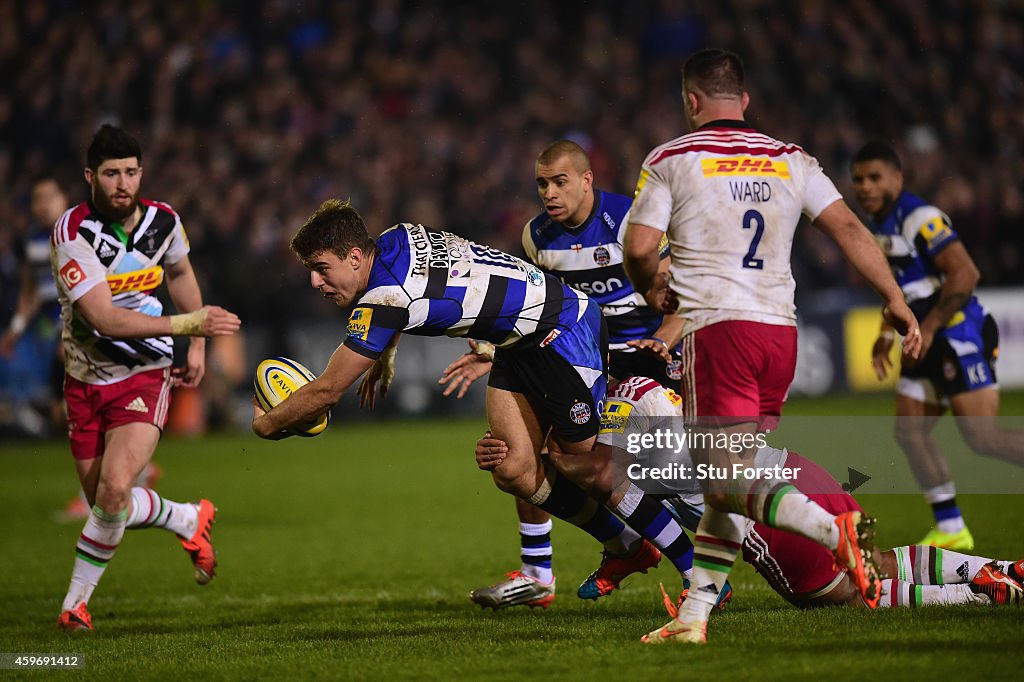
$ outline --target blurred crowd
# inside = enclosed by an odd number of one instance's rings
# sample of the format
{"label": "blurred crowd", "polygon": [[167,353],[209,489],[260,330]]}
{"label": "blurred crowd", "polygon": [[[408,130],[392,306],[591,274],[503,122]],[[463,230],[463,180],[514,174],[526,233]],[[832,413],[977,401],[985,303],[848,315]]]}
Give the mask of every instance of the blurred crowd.
{"label": "blurred crowd", "polygon": [[[983,285],[1024,284],[1024,82],[1024,7],[1019,3],[976,0],[802,1],[727,0],[642,2],[522,0],[497,4],[308,0],[158,2],[154,0],[0,0],[0,241],[0,271],[13,238],[33,230],[27,209],[29,182],[40,173],[54,173],[76,201],[86,197],[81,172],[87,140],[104,121],[120,124],[141,138],[144,155],[143,195],[170,202],[183,217],[207,299],[237,311],[246,323],[281,322],[282,316],[337,315],[328,305],[305,292],[308,277],[286,248],[290,235],[323,198],[349,196],[375,232],[401,221],[422,222],[516,251],[523,222],[539,211],[532,162],[548,141],[568,136],[591,152],[598,187],[629,194],[647,150],[685,132],[678,73],[684,56],[709,44],[735,50],[746,60],[751,101],[749,120],[766,133],[797,143],[819,158],[849,200],[848,159],[871,136],[893,141],[903,153],[910,187],[948,211],[983,273]],[[800,292],[856,283],[831,244],[813,230],[800,230],[796,264]]]}

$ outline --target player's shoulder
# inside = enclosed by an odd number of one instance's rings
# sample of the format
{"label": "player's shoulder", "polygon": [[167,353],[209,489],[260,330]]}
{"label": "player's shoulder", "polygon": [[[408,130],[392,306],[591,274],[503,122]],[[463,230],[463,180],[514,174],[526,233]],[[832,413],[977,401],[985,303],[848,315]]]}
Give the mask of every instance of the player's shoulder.
{"label": "player's shoulder", "polygon": [[541,212],[526,223],[523,234],[525,244],[527,239],[534,244],[537,248],[541,248],[555,239],[565,230],[559,223],[552,220],[550,216],[545,212]]}
{"label": "player's shoulder", "polygon": [[663,389],[662,385],[652,379],[641,376],[633,376],[621,382],[613,389],[608,392],[607,397],[613,399],[636,403],[653,391],[658,391]]}
{"label": "player's shoulder", "polygon": [[144,207],[157,209],[159,215],[164,215],[176,221],[181,220],[178,214],[169,203],[140,197],[139,202]]}
{"label": "player's shoulder", "polygon": [[801,146],[778,139],[739,122],[729,122],[720,124],[712,123],[656,147],[649,153],[644,162],[645,166],[653,166],[670,159],[705,156],[709,154],[721,156],[757,155],[778,156],[789,154],[813,159]]}
{"label": "player's shoulder", "polygon": [[594,190],[600,199],[600,210],[607,213],[613,218],[616,223],[628,212],[632,204],[632,197],[602,190]]}
{"label": "player's shoulder", "polygon": [[894,215],[898,223],[906,226],[915,227],[939,217],[945,218],[944,214],[940,209],[926,201],[922,198],[908,191],[903,191],[897,199],[894,208]]}
{"label": "player's shoulder", "polygon": [[66,210],[55,223],[51,235],[51,244],[57,245],[73,241],[77,238],[82,223],[92,215],[92,209],[88,202],[83,202]]}

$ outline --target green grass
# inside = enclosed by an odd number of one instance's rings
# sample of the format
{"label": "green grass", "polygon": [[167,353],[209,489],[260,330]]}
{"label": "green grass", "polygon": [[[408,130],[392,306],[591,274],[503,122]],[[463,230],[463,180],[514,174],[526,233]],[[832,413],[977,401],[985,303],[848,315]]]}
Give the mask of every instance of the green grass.
{"label": "green grass", "polygon": [[[157,456],[167,472],[160,491],[174,499],[212,498],[220,509],[214,536],[221,561],[217,579],[204,589],[193,583],[188,558],[170,533],[156,530],[129,532],[90,604],[97,632],[71,638],[53,628],[68,578],[79,524],[59,525],[52,518],[75,488],[70,458],[65,443],[4,443],[0,461],[4,548],[0,560],[0,652],[84,653],[86,679],[590,679],[603,674],[619,679],[727,677],[786,678],[852,678],[890,670],[908,678],[1015,676],[1023,611],[1009,608],[946,608],[869,612],[836,609],[805,614],[787,606],[744,564],[733,572],[736,597],[730,611],[712,621],[709,647],[643,647],[638,636],[665,622],[657,582],[675,587],[678,579],[668,566],[627,580],[624,590],[595,604],[576,599],[575,587],[599,561],[599,547],[578,530],[556,522],[554,536],[559,595],[551,609],[484,612],[467,601],[468,589],[496,581],[519,562],[513,506],[472,463],[471,445],[484,426],[481,419],[449,422],[336,423],[323,437],[271,443],[240,435],[163,441]],[[1015,520],[1021,497],[977,495],[960,500],[982,551],[1006,558],[1024,555],[1024,529]],[[919,496],[876,495],[861,500],[880,520],[880,542],[885,546],[915,541],[928,528],[931,516]],[[880,396],[832,403],[888,413],[892,397]],[[827,401],[794,402],[789,413],[820,410]],[[1005,408],[1024,404],[1019,394],[1003,400]]]}

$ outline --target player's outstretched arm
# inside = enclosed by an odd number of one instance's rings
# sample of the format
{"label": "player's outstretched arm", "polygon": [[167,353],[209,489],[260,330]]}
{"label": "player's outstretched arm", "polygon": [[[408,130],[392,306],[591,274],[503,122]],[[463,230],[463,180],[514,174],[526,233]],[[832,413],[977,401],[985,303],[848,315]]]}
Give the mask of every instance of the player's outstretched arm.
{"label": "player's outstretched arm", "polygon": [[844,201],[840,199],[828,206],[814,221],[814,225],[834,240],[847,259],[882,299],[885,305],[883,313],[887,322],[904,336],[903,353],[912,358],[917,358],[920,351],[921,342],[920,329],[916,318],[905,302],[904,296],[893,276],[883,253],[869,231],[852,212]]}
{"label": "player's outstretched arm", "polygon": [[440,384],[449,384],[443,392],[443,396],[449,396],[458,388],[457,399],[462,399],[472,383],[489,372],[493,364],[494,350],[494,345],[488,342],[469,339],[468,343],[471,350],[447,366],[438,382]]}
{"label": "player's outstretched arm", "polygon": [[343,345],[336,349],[323,373],[311,382],[302,386],[276,407],[261,415],[257,413],[254,417],[251,429],[261,438],[276,439],[281,431],[300,423],[308,422],[318,418],[336,404],[348,388],[365,372],[374,364],[375,360],[360,354]]}
{"label": "player's outstretched arm", "polygon": [[148,338],[168,335],[185,336],[212,336],[233,334],[240,328],[240,321],[237,316],[218,306],[207,306],[186,314],[156,317],[114,306],[109,288],[105,286],[95,286],[75,302],[76,308],[100,334],[114,338]]}
{"label": "player's outstretched arm", "polygon": [[[166,280],[169,296],[179,312],[192,315],[203,309],[201,292],[189,259],[186,255],[181,260],[165,266]],[[176,382],[181,386],[193,388],[199,385],[205,373],[205,357],[206,343],[203,335],[191,338],[187,355],[185,366],[173,369]],[[215,325],[227,322],[225,329],[232,334],[238,327],[232,328],[237,319],[233,314],[223,311],[226,315],[215,314],[211,319],[208,311],[203,322]],[[172,332],[174,326],[172,319]]]}

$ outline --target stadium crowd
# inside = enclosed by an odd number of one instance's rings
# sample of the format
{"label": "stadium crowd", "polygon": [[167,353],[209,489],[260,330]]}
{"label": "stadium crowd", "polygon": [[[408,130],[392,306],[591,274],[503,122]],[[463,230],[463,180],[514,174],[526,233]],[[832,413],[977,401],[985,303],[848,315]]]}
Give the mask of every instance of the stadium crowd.
{"label": "stadium crowd", "polygon": [[[801,141],[850,197],[849,157],[869,136],[891,139],[903,153],[911,187],[948,212],[982,272],[982,286],[1023,283],[1024,205],[1024,13],[1018,4],[976,0],[776,3],[763,0],[545,3],[538,0],[503,4],[500,13],[481,3],[456,8],[390,0],[372,2],[285,1],[192,3],[46,0],[1,0],[0,10],[0,197],[0,271],[7,272],[12,241],[30,229],[27,205],[30,179],[44,172],[57,174],[75,202],[85,197],[80,150],[102,122],[115,122],[136,133],[144,145],[147,192],[170,202],[183,216],[204,290],[252,324],[279,318],[281,314],[333,316],[331,308],[294,292],[309,285],[306,272],[287,252],[288,238],[312,208],[329,196],[350,197],[375,231],[410,217],[515,251],[523,223],[537,211],[531,179],[534,157],[550,140],[568,136],[586,147],[604,188],[630,194],[645,151],[686,131],[679,93],[679,70],[683,56],[710,43],[736,49],[749,63],[753,124],[778,138]],[[815,230],[798,232],[796,275],[803,291],[855,283],[834,246]],[[5,286],[0,302],[7,306],[11,287]]]}

